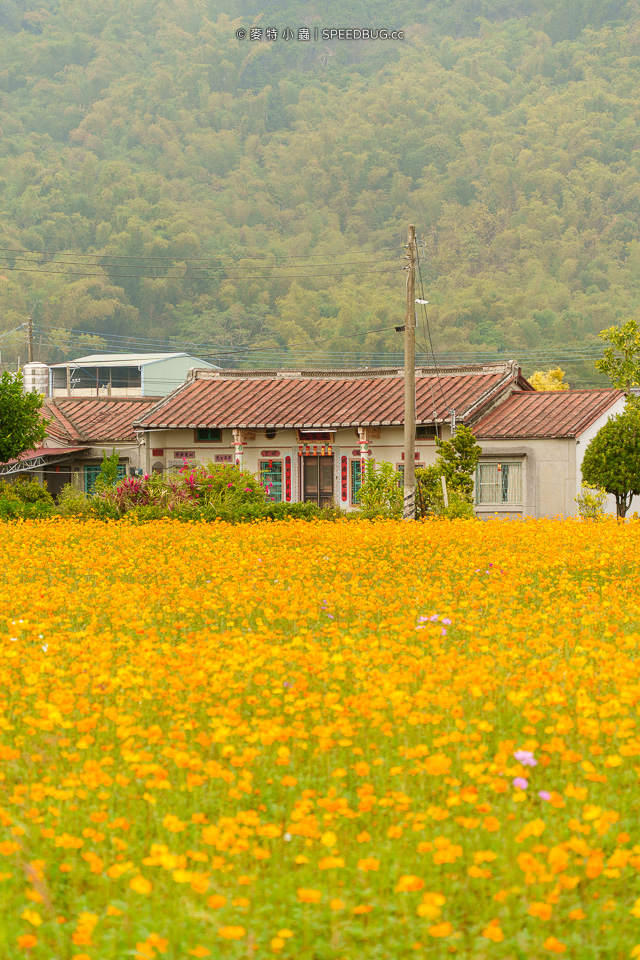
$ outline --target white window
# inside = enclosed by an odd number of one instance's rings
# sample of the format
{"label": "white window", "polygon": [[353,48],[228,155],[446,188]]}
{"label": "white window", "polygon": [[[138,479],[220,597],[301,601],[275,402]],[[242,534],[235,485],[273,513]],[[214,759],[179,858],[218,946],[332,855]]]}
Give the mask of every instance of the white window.
{"label": "white window", "polygon": [[476,483],[476,501],[477,505],[510,504],[522,504],[522,462],[489,462],[479,464],[477,468]]}

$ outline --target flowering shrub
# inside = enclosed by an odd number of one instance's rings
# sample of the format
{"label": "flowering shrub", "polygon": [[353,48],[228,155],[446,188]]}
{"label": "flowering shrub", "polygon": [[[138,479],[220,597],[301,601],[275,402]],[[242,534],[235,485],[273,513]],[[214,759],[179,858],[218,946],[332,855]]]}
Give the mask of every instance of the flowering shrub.
{"label": "flowering shrub", "polygon": [[267,491],[249,471],[239,469],[232,465],[219,465],[208,462],[194,467],[184,466],[179,472],[147,475],[142,478],[126,477],[113,487],[102,489],[97,497],[104,504],[115,509],[120,516],[144,507],[160,508],[168,513],[195,515],[204,508],[231,508],[251,504],[265,504],[267,500]]}
{"label": "flowering shrub", "polygon": [[140,528],[126,519],[116,525],[60,519],[4,527],[0,571],[0,954],[4,960],[247,958],[460,958],[631,957],[640,955],[638,775],[640,680],[640,524],[527,521],[522,523],[384,522],[180,525],[166,518]]}

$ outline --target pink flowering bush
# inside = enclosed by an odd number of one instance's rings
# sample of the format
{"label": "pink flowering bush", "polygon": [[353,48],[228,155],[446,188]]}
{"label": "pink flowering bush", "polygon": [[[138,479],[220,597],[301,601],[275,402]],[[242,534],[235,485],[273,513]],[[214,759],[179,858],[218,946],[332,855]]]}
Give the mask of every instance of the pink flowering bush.
{"label": "pink flowering bush", "polygon": [[196,515],[204,509],[239,508],[246,504],[265,504],[268,500],[267,491],[253,474],[229,464],[215,464],[208,462],[191,467],[185,461],[185,466],[177,472],[123,478],[117,485],[101,491],[97,496],[106,507],[120,516],[140,508],[153,507],[165,510],[168,515],[190,513]]}

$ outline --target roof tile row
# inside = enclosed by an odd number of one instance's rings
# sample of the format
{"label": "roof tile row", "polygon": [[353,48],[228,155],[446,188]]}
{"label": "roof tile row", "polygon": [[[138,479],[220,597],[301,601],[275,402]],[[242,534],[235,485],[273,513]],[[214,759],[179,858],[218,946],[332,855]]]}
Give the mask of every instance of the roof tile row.
{"label": "roof tile row", "polygon": [[577,437],[624,396],[623,391],[610,389],[596,390],[573,390],[558,392],[527,392],[513,393],[474,425],[474,434],[478,439],[537,438],[548,438]]}
{"label": "roof tile row", "polygon": [[[335,428],[363,425],[401,425],[404,421],[404,377],[398,376],[301,378],[272,376],[267,378],[228,379],[221,377],[200,377],[197,370],[194,377],[137,419],[136,425],[145,429],[211,427]],[[416,380],[416,415],[418,424],[448,419],[453,408],[459,420],[464,420],[509,389],[528,388],[528,384],[510,369],[472,374],[417,375]]]}

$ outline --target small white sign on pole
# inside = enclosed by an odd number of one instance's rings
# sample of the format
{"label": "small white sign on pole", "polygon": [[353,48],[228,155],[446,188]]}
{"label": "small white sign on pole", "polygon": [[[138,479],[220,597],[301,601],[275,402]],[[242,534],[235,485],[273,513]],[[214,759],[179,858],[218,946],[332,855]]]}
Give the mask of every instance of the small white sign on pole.
{"label": "small white sign on pole", "polygon": [[448,508],[449,504],[447,488],[445,476],[441,474],[441,480],[444,502],[445,508]]}

